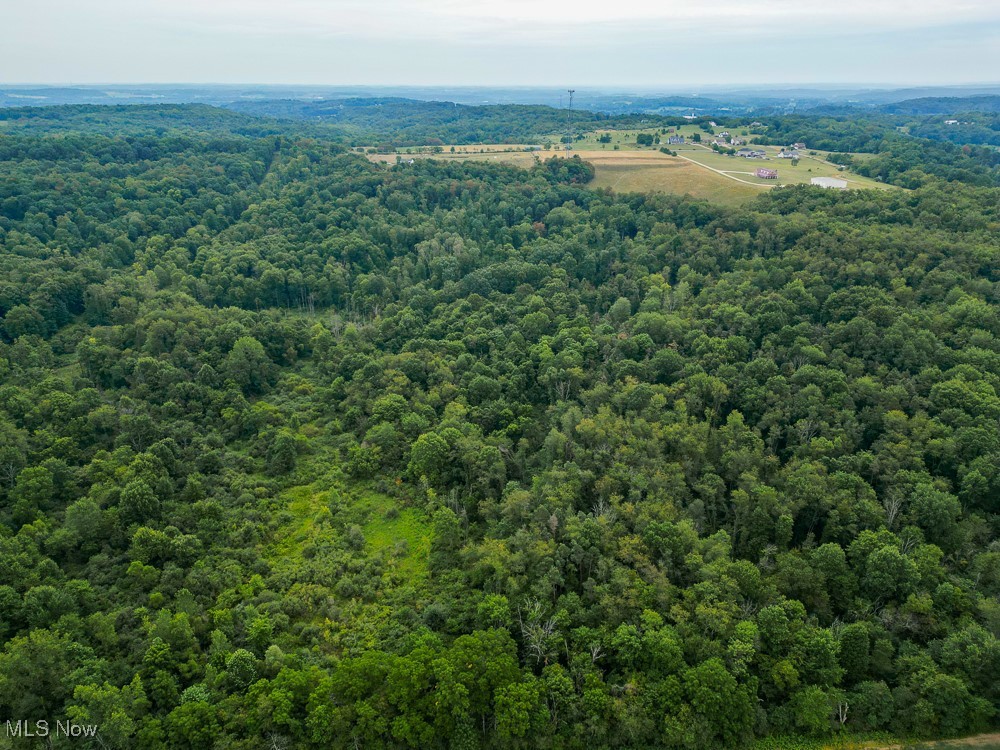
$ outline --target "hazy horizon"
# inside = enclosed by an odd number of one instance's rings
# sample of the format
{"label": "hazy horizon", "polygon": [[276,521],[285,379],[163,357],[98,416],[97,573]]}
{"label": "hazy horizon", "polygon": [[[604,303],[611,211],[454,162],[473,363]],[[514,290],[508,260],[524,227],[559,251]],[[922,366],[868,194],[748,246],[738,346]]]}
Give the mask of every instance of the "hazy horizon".
{"label": "hazy horizon", "polygon": [[696,95],[703,91],[751,91],[776,90],[852,91],[856,90],[889,91],[905,89],[937,88],[950,89],[1000,87],[1000,79],[985,79],[981,81],[948,81],[939,83],[876,81],[870,82],[844,81],[762,82],[758,84],[717,81],[688,86],[654,83],[639,85],[628,82],[597,84],[578,83],[574,81],[529,83],[521,82],[505,82],[473,84],[438,81],[423,83],[401,83],[390,81],[374,83],[350,83],[289,81],[276,83],[251,80],[232,81],[150,80],[122,80],[92,81],[54,80],[39,81],[0,80],[0,86],[11,88],[93,88],[97,87],[200,88],[296,88],[365,89],[374,88],[397,89],[428,89],[487,90],[510,89],[564,91],[566,86],[575,86],[578,92],[634,93],[669,95]]}

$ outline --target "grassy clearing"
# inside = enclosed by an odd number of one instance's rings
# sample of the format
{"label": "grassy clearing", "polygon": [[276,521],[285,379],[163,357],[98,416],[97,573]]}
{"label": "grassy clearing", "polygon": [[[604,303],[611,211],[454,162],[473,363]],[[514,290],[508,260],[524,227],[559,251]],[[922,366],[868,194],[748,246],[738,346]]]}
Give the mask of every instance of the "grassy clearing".
{"label": "grassy clearing", "polygon": [[424,577],[427,573],[432,534],[430,524],[421,512],[413,508],[398,509],[393,500],[383,495],[369,495],[369,520],[362,528],[368,546],[374,553],[389,555],[389,564],[408,580]]}
{"label": "grassy clearing", "polygon": [[281,515],[282,527],[278,532],[271,546],[271,557],[278,560],[298,558],[302,556],[304,549],[316,540],[325,521],[331,518],[328,492],[318,491],[315,484],[303,485],[288,488],[278,496],[286,508]]}
{"label": "grassy clearing", "polygon": [[430,522],[420,510],[407,507],[401,508],[393,498],[358,485],[345,488],[331,488],[325,477],[311,483],[293,486],[280,493],[278,500],[280,527],[269,547],[268,556],[277,565],[295,565],[312,548],[320,547],[340,536],[353,526],[360,528],[364,537],[367,554],[384,558],[387,568],[409,582],[427,575],[432,532]]}

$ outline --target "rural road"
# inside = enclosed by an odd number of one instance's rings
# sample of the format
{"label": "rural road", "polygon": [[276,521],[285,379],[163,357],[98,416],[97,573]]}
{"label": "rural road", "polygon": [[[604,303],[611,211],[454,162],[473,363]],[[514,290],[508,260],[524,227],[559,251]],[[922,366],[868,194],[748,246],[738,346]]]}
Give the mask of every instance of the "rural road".
{"label": "rural road", "polygon": [[775,185],[766,185],[745,180],[739,178],[730,173],[708,166],[688,157],[681,155],[678,151],[677,156],[698,166],[707,169],[723,176],[741,183],[764,189],[771,189],[777,186]]}

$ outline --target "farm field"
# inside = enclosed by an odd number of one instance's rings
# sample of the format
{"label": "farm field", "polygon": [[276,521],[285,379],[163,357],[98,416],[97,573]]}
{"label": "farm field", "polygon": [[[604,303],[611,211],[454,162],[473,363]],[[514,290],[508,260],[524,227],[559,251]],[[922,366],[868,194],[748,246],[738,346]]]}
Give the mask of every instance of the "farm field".
{"label": "farm field", "polygon": [[[745,161],[703,149],[678,151],[679,157],[669,156],[653,150],[635,150],[605,151],[573,149],[536,152],[492,150],[486,153],[466,152],[404,155],[404,158],[425,159],[488,161],[511,164],[527,168],[534,164],[537,158],[570,157],[577,155],[593,164],[597,173],[590,186],[621,192],[659,192],[691,196],[729,205],[739,205],[768,189],[781,185],[804,183],[817,176],[836,176],[848,180],[850,187],[888,189],[885,185],[851,174],[837,171],[836,167],[815,160],[807,164],[804,158],[796,168],[784,163],[778,165],[779,177],[778,182],[756,178],[750,171],[763,163],[773,167],[773,162]],[[395,163],[397,154],[371,154],[368,158],[375,162]]]}
{"label": "farm field", "polygon": [[[771,146],[753,146],[768,153],[768,159],[748,159],[718,153],[704,146],[692,145],[672,147],[680,157],[690,159],[705,167],[722,172],[737,179],[755,184],[775,186],[808,183],[814,177],[835,177],[846,180],[850,188],[889,189],[885,184],[844,170],[839,170],[837,166],[825,160],[826,154],[821,151],[814,157],[805,152],[794,167],[791,159],[777,158],[778,148]],[[764,180],[753,175],[759,166],[778,170],[778,180]]]}
{"label": "farm field", "polygon": [[[683,135],[689,140],[686,144],[668,146],[677,156],[666,155],[659,150],[666,142],[667,135],[657,129],[599,130],[588,133],[571,144],[552,143],[555,137],[540,138],[538,143],[549,143],[550,147],[536,151],[538,144],[496,144],[407,149],[397,154],[367,154],[371,161],[396,164],[397,159],[426,158],[495,161],[529,168],[537,159],[578,156],[592,163],[597,171],[591,186],[621,192],[659,192],[691,196],[729,205],[739,205],[758,195],[761,191],[784,185],[808,184],[813,177],[836,177],[847,180],[849,188],[890,189],[887,185],[840,169],[826,160],[827,152],[805,150],[795,166],[787,159],[777,158],[781,148],[774,146],[752,146],[767,153],[766,159],[746,159],[716,152],[707,145],[713,137],[693,124],[677,127],[675,134]],[[660,134],[661,143],[651,147],[637,145],[636,138],[639,133]],[[759,178],[753,173],[761,166],[779,170],[777,180]],[[732,133],[748,139],[756,134],[744,129],[733,129]],[[703,144],[689,142],[696,133],[701,135]],[[610,137],[610,142],[601,142],[601,137]]]}
{"label": "farm field", "polygon": [[682,195],[686,194],[714,202],[735,205],[742,204],[756,196],[768,187],[741,183],[711,171],[691,161],[649,150],[613,151],[591,151],[576,150],[555,152],[551,156],[566,157],[577,155],[594,165],[596,174],[590,185],[599,188],[608,188],[617,192],[660,192]]}
{"label": "farm field", "polygon": [[[422,159],[431,158],[449,160],[493,161],[527,168],[533,165],[536,159],[579,156],[595,165],[596,175],[590,186],[597,188],[608,188],[617,192],[659,192],[682,195],[687,194],[697,198],[730,205],[739,205],[754,197],[767,187],[740,183],[706,169],[690,161],[666,155],[654,150],[605,151],[589,150],[554,150],[538,152],[525,151],[476,153],[467,152],[403,155],[405,159]],[[375,162],[396,163],[396,154],[370,154],[368,158]]]}
{"label": "farm field", "polygon": [[[767,152],[767,159],[746,159],[716,152],[710,146],[713,136],[693,125],[679,126],[674,133],[662,134],[659,129],[619,131],[603,130],[587,134],[583,140],[575,141],[572,147],[574,151],[623,151],[657,152],[661,146],[669,148],[685,158],[716,171],[723,172],[737,180],[767,187],[807,183],[814,177],[837,177],[847,180],[849,188],[866,188],[883,189],[887,186],[874,180],[842,170],[827,161],[828,152],[805,150],[797,164],[792,167],[791,160],[778,158],[781,147],[754,144],[750,147]],[[662,143],[652,146],[638,146],[636,136],[641,133],[659,135]],[[753,173],[761,166],[777,169],[779,174],[777,181],[758,178]],[[734,128],[729,132],[748,141],[760,134],[745,128]],[[687,140],[686,144],[670,145],[666,143],[669,135],[683,135]],[[702,139],[701,144],[690,141],[698,133]],[[601,136],[609,136],[612,140],[608,143],[600,143]],[[721,127],[714,130],[721,132]]]}

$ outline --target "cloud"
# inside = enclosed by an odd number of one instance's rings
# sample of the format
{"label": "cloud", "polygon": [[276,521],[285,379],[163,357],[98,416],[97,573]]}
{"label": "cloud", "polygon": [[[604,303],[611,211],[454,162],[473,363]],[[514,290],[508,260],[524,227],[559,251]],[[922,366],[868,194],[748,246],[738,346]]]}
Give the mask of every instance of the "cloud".
{"label": "cloud", "polygon": [[225,82],[542,84],[578,81],[581,85],[614,83],[631,85],[850,81],[953,82],[988,79],[1000,66],[1000,2],[993,0],[711,0],[367,0],[0,0],[11,7],[3,9],[4,43],[0,45],[0,75],[11,81],[160,81]]}
{"label": "cloud", "polygon": [[242,35],[343,37],[373,39],[422,39],[463,43],[470,36],[478,41],[511,42],[520,39],[591,37],[603,33],[618,34],[640,29],[701,31],[707,34],[738,30],[760,32],[769,29],[794,29],[801,33],[833,25],[848,33],[856,29],[897,31],[967,23],[1000,23],[1000,4],[993,0],[957,0],[945,4],[937,0],[716,0],[642,0],[586,2],[567,0],[228,0],[150,0],[128,3],[117,0],[102,0],[120,14],[150,26],[167,26],[195,33],[216,33]]}

